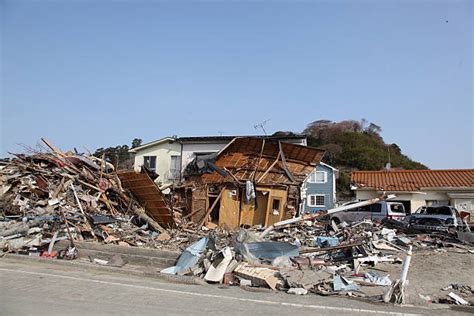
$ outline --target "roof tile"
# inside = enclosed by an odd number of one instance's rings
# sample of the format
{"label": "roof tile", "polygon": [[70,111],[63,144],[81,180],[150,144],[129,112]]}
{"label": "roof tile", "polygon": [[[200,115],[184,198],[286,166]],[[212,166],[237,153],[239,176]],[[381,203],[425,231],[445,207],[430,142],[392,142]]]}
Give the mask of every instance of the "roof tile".
{"label": "roof tile", "polygon": [[378,190],[401,191],[405,191],[420,190],[421,188],[440,187],[470,187],[474,188],[474,169],[453,169],[451,170],[394,170],[372,171],[353,171],[351,177],[351,182],[359,188],[373,188]]}

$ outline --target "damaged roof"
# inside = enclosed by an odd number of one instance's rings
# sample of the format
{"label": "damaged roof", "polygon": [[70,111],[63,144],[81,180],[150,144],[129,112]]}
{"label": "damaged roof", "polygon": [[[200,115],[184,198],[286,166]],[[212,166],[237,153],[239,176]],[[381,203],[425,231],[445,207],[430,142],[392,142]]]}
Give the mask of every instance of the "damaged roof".
{"label": "damaged roof", "polygon": [[[219,153],[214,164],[219,168],[227,172],[226,176],[221,175],[218,171],[202,175],[203,182],[210,183],[235,182],[236,179],[240,181],[253,180],[261,184],[298,184],[302,183],[309,173],[313,171],[315,166],[319,164],[324,154],[324,151],[310,147],[281,142],[274,139],[267,139],[252,137],[236,138],[223,149]],[[285,170],[285,165],[284,161],[286,161],[286,167],[293,177],[293,181]],[[279,156],[280,150],[280,145],[283,155]]]}
{"label": "damaged roof", "polygon": [[247,136],[206,136],[184,137],[180,137],[176,140],[181,143],[190,143],[213,142],[229,142],[235,138],[258,138],[288,140],[293,139],[297,140],[306,139],[306,135],[284,135],[280,136],[252,135]]}
{"label": "damaged roof", "polygon": [[259,135],[251,135],[249,136],[203,136],[181,137],[174,136],[170,137],[166,137],[153,141],[143,144],[137,147],[133,148],[128,151],[131,153],[135,153],[141,150],[161,144],[167,142],[172,143],[176,142],[181,144],[202,143],[227,143],[237,137],[243,137],[262,138],[280,140],[305,140],[307,136],[303,135],[277,135],[273,136]]}
{"label": "damaged roof", "polygon": [[360,189],[372,189],[390,191],[409,191],[420,190],[423,188],[474,188],[474,169],[454,169],[450,170],[394,170],[372,171],[353,171],[351,177],[351,183]]}

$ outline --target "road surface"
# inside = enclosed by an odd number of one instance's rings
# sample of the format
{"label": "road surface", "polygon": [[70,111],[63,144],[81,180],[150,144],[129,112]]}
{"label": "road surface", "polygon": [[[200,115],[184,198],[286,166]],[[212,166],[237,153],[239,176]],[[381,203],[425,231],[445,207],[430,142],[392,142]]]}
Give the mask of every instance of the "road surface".
{"label": "road surface", "polygon": [[18,259],[2,258],[0,262],[0,315],[164,315],[240,315],[244,314],[259,315],[354,315],[409,315],[454,313],[446,309],[436,310],[430,309],[371,304],[339,297],[325,297],[313,295],[294,296],[281,292],[250,292],[237,287],[218,288],[219,286],[175,284],[154,279],[109,272],[100,272],[93,270],[47,264]]}

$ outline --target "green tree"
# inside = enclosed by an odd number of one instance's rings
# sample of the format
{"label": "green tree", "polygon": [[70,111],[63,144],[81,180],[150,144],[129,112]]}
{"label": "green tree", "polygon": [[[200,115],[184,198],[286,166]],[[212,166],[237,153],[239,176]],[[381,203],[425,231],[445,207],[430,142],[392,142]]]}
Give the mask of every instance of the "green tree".
{"label": "green tree", "polygon": [[132,145],[131,148],[135,148],[141,146],[142,142],[142,139],[138,138],[134,138],[132,141]]}
{"label": "green tree", "polygon": [[352,170],[380,170],[384,168],[387,162],[391,161],[391,167],[401,169],[428,169],[425,165],[412,160],[402,153],[401,148],[396,144],[386,144],[381,135],[382,127],[365,119],[358,120],[345,120],[337,122],[323,119],[314,121],[308,124],[302,133],[307,136],[308,146],[316,147],[326,151],[324,161],[340,170],[337,186],[339,194],[346,195],[351,194],[350,187],[350,174]]}
{"label": "green tree", "polygon": [[142,140],[138,138],[132,139],[132,147],[130,147],[127,145],[120,145],[113,147],[109,147],[105,148],[101,147],[96,150],[93,155],[99,158],[103,157],[109,162],[113,164],[117,170],[129,169],[133,167],[133,156],[129,153],[129,149],[131,148],[137,147],[141,145]]}

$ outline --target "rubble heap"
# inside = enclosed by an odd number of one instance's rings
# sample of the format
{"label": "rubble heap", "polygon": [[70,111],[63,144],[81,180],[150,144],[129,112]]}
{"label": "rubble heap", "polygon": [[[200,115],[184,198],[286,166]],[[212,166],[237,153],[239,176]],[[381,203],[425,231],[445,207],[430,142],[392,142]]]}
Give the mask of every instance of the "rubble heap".
{"label": "rubble heap", "polygon": [[[115,173],[106,173],[112,169],[109,164],[96,158],[81,155],[52,152],[53,153],[38,153],[31,155],[17,155],[14,159],[2,163],[0,167],[0,185],[2,189],[0,204],[0,215],[4,220],[0,222],[0,248],[18,252],[26,251],[30,253],[42,254],[48,245],[58,240],[69,239],[73,246],[75,240],[89,240],[138,246],[153,244],[154,240],[160,233],[161,227],[146,215],[144,211],[132,195],[124,191],[118,178]],[[49,250],[45,255],[57,255]]]}
{"label": "rubble heap", "polygon": [[[434,253],[444,253],[448,247],[473,255],[472,232],[436,232],[424,234],[411,230],[401,222],[388,220],[378,223],[368,220],[357,222],[336,224],[328,215],[362,204],[377,203],[381,198],[340,207],[317,214],[308,214],[274,223],[266,228],[259,226],[242,228],[235,232],[228,231],[212,223],[196,223],[181,209],[172,207],[148,176],[113,172],[113,166],[100,159],[75,153],[62,153],[45,141],[52,152],[17,156],[13,159],[0,163],[0,250],[41,256],[74,259],[78,253],[74,242],[85,240],[122,245],[183,250],[175,265],[160,271],[166,274],[191,276],[212,283],[250,287],[263,287],[296,295],[312,293],[323,295],[346,295],[384,302],[404,303],[406,282],[412,254],[422,250],[432,249]],[[438,302],[468,305],[474,301],[474,294],[470,285],[449,284],[442,290],[450,293]],[[68,247],[56,253],[54,246],[58,240],[69,240]]]}
{"label": "rubble heap", "polygon": [[[369,220],[350,224],[344,222],[339,225],[322,217],[316,217],[311,220],[304,220],[277,228],[264,235],[261,228],[242,229],[231,236],[211,232],[186,248],[175,265],[160,272],[169,274],[186,275],[200,278],[210,283],[217,283],[247,287],[263,287],[287,292],[288,294],[303,295],[310,293],[322,295],[346,295],[381,302],[405,303],[404,292],[413,248],[414,252],[431,249],[436,253],[445,251],[449,246],[469,254],[474,254],[472,246],[467,245],[456,239],[455,235],[441,234],[411,234],[400,225],[398,229],[392,229],[393,222],[376,223]],[[461,300],[455,294],[438,301],[446,303],[474,302],[474,294],[467,286],[455,285],[452,289],[459,289]]]}

